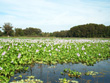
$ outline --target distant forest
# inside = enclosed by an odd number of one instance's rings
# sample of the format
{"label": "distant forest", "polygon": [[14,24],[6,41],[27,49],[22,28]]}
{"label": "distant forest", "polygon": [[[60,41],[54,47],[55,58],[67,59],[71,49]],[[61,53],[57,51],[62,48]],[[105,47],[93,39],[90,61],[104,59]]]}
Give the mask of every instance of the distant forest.
{"label": "distant forest", "polygon": [[0,27],[0,36],[22,36],[37,37],[87,37],[85,38],[92,37],[105,37],[109,38],[110,36],[110,25],[108,26],[106,26],[102,24],[96,24],[92,23],[81,25],[75,26],[70,28],[70,30],[66,30],[56,31],[52,33],[44,32],[42,32],[42,30],[38,28],[31,27],[25,28],[27,29],[18,28],[12,29],[14,28],[11,23],[4,23],[3,27]]}

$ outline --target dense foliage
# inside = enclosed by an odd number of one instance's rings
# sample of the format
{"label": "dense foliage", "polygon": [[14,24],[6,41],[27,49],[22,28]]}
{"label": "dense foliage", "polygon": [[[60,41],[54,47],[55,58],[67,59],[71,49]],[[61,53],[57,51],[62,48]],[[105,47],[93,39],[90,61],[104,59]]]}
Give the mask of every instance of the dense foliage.
{"label": "dense foliage", "polygon": [[3,27],[0,27],[4,30],[2,31],[4,32],[0,31],[0,36],[4,36],[2,35],[9,36],[33,36],[48,37],[110,37],[110,26],[106,26],[102,24],[93,24],[93,23],[81,25],[75,26],[71,28],[69,29],[71,30],[66,30],[56,31],[52,33],[44,32],[42,32],[42,30],[38,28],[29,27],[25,29],[19,28],[15,28],[15,30],[13,30],[13,28],[12,24],[8,23],[5,23]]}
{"label": "dense foliage", "polygon": [[53,36],[60,37],[110,37],[110,26],[106,26],[102,24],[97,25],[99,24],[94,24],[90,23],[90,24],[81,25],[75,26],[71,28],[70,29],[70,30],[61,31],[59,32],[57,31],[53,33],[55,35]]}
{"label": "dense foliage", "polygon": [[14,35],[14,31],[11,29],[13,28],[12,24],[8,23],[5,23],[3,26],[3,32],[4,30],[3,34],[9,36],[13,36]]}
{"label": "dense foliage", "polygon": [[15,28],[15,30],[13,30],[13,27],[11,23],[6,23],[2,26],[4,27],[1,27],[3,31],[3,33],[0,29],[0,36],[40,36],[42,31],[40,30],[42,29],[37,28],[29,27],[25,29],[19,28]]}
{"label": "dense foliage", "polygon": [[97,25],[99,24],[87,24],[85,25],[81,25],[73,27],[69,30],[69,36],[72,37],[110,37],[110,26],[106,26],[102,24]]}

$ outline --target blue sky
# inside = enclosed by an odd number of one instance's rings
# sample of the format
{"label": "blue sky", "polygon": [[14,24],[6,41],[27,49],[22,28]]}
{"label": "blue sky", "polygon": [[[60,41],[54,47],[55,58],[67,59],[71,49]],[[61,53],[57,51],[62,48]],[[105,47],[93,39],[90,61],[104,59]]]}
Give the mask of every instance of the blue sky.
{"label": "blue sky", "polygon": [[15,28],[24,28],[22,29],[29,27],[39,28],[44,32],[51,32],[63,30],[68,30],[72,27],[78,25],[84,24],[91,23],[103,24],[107,26],[110,25],[110,0],[0,0],[0,26],[1,28],[4,24],[5,23],[10,22],[14,27]]}

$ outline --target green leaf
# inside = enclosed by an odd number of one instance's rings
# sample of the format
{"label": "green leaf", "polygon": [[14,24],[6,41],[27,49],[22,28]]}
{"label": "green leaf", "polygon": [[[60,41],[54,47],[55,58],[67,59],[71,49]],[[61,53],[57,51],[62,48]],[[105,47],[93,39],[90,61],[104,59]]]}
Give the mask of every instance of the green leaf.
{"label": "green leaf", "polygon": [[20,75],[18,76],[22,78],[22,75]]}

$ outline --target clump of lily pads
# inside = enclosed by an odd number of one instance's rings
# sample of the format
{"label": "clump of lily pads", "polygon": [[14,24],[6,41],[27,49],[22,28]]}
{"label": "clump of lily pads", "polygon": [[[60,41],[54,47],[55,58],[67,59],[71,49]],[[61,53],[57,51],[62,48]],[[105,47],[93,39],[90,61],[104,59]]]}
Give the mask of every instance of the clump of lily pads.
{"label": "clump of lily pads", "polygon": [[27,75],[28,79],[23,79],[25,80],[22,79],[18,81],[10,82],[11,83],[42,83],[44,82],[39,79],[34,79],[34,76],[28,76]]}
{"label": "clump of lily pads", "polygon": [[78,81],[72,80],[68,80],[65,78],[61,78],[59,79],[60,83],[71,83],[69,82],[74,83],[78,83]]}
{"label": "clump of lily pads", "polygon": [[67,68],[63,70],[65,71],[61,72],[62,76],[64,74],[68,74],[69,77],[75,77],[79,78],[80,77],[82,73],[75,70],[67,69]]}
{"label": "clump of lily pads", "polygon": [[86,75],[97,75],[98,73],[99,72],[89,71],[84,74]]}

